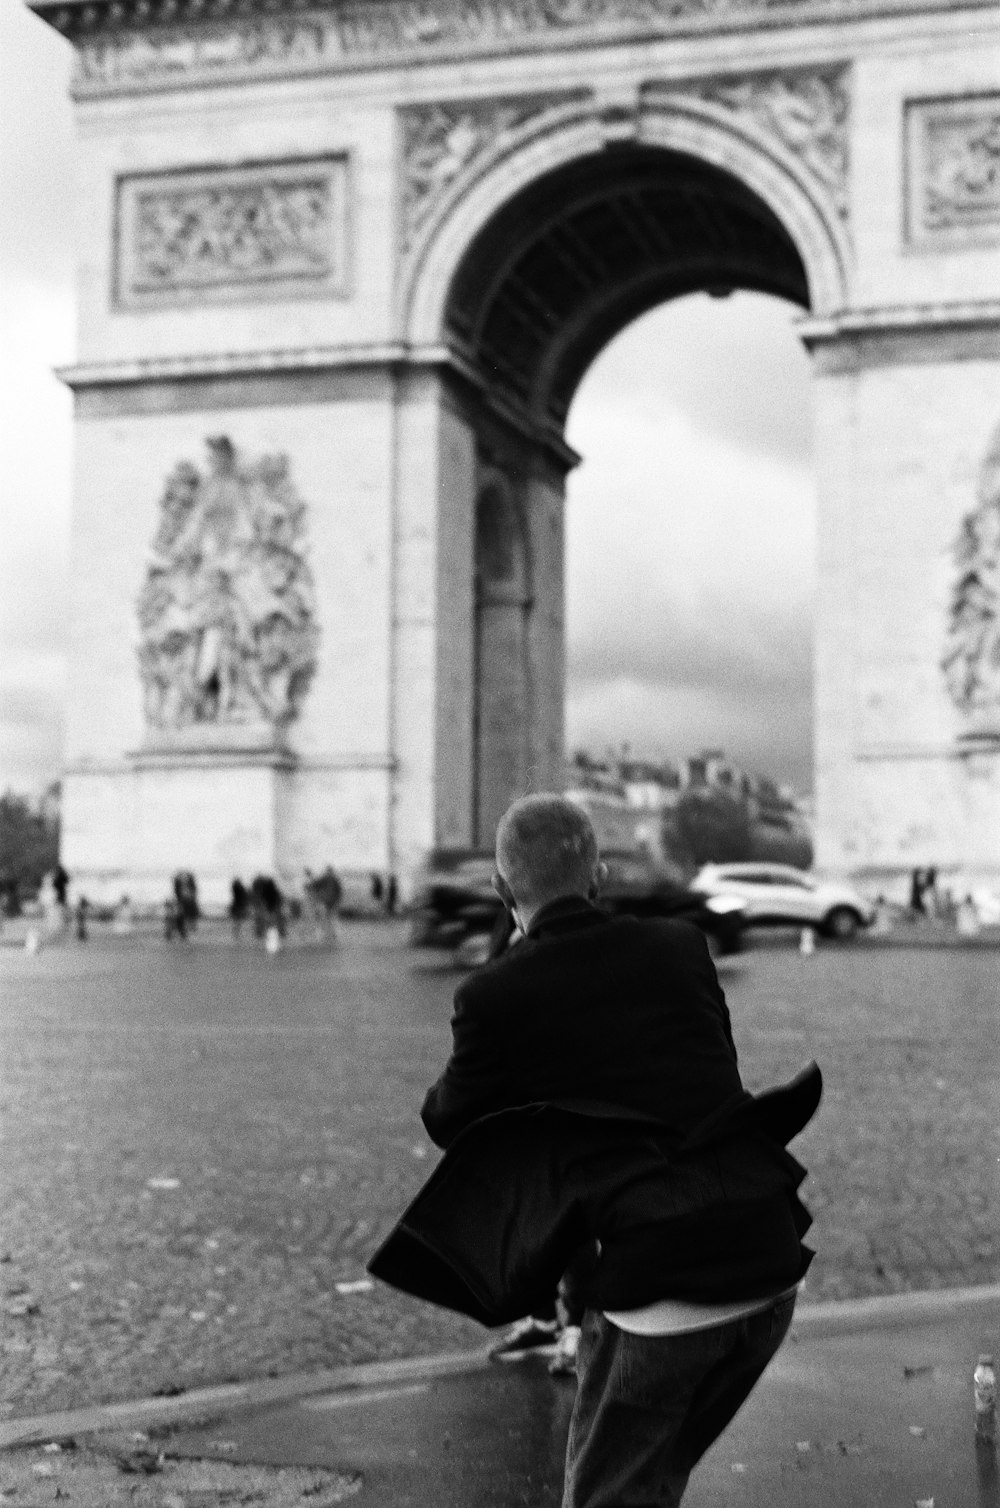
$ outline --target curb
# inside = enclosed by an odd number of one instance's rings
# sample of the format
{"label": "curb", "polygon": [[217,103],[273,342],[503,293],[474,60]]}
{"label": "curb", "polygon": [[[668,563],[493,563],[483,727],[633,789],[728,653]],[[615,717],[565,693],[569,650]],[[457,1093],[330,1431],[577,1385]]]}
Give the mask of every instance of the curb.
{"label": "curb", "polygon": [[[316,1394],[394,1384],[404,1381],[477,1372],[489,1366],[489,1345],[475,1350],[347,1366],[239,1384],[226,1384],[189,1391],[172,1397],[155,1397],[0,1422],[0,1450],[110,1430],[211,1419],[242,1409],[290,1401]],[[963,1288],[921,1291],[818,1304],[806,1304],[796,1309],[791,1332],[791,1339],[824,1336],[946,1319],[962,1309],[994,1305],[1000,1312],[1000,1284]]]}
{"label": "curb", "polygon": [[0,1422],[0,1450],[78,1435],[150,1425],[207,1420],[240,1409],[296,1400],[313,1394],[395,1384],[402,1381],[452,1375],[481,1370],[489,1364],[488,1346],[478,1350],[354,1365],[239,1384],[227,1384],[191,1390],[175,1396],[147,1398]]}
{"label": "curb", "polygon": [[791,1328],[793,1334],[818,1337],[846,1333],[856,1329],[882,1329],[916,1323],[948,1319],[961,1310],[982,1306],[995,1306],[1000,1312],[1000,1284],[949,1289],[916,1291],[851,1300],[797,1306]]}

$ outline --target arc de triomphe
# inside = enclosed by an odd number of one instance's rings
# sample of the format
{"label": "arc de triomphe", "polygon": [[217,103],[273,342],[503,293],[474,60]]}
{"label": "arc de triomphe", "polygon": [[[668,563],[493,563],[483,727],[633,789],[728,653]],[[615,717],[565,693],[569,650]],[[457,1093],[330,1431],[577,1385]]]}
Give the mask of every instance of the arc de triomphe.
{"label": "arc de triomphe", "polygon": [[690,290],[762,289],[798,304],[811,363],[820,500],[815,714],[819,865],[881,878],[927,862],[1000,878],[1000,33],[994,0],[285,0],[30,0],[74,44],[78,134],[79,364],[63,374],[76,395],[75,490],[64,862],[90,893],[161,896],[169,872],[188,867],[218,896],[233,873],[339,865],[407,871],[428,846],[483,840],[510,794],[559,782],[563,755],[563,493],[573,457],[562,431],[575,386],[602,345],[643,309]]}

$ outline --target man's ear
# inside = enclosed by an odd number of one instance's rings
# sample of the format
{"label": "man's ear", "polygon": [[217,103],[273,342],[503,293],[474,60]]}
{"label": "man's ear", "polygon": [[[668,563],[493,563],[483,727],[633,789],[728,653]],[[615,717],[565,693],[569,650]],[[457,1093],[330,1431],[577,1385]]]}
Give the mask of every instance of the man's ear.
{"label": "man's ear", "polygon": [[499,873],[494,873],[491,882],[493,888],[498,895],[506,909],[512,912],[516,906],[516,901],[508,884]]}
{"label": "man's ear", "polygon": [[588,897],[591,901],[596,900],[600,889],[608,877],[608,866],[601,860],[595,867],[593,874],[593,878]]}

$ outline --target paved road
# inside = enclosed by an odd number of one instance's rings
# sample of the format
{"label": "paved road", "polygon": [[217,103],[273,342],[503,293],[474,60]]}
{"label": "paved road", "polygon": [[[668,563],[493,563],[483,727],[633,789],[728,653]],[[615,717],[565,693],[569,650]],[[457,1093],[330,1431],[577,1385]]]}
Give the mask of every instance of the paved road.
{"label": "paved road", "polygon": [[[693,1473],[685,1508],[708,1508],[726,1501],[754,1508],[786,1504],[801,1508],[856,1508],[932,1501],[942,1508],[998,1508],[995,1450],[977,1452],[974,1438],[971,1375],[978,1351],[995,1347],[1000,1334],[995,1289],[990,1299],[949,1306],[937,1314],[869,1317],[855,1323],[798,1321],[750,1401]],[[575,1391],[572,1381],[551,1381],[542,1363],[532,1362],[475,1373],[316,1396],[167,1436],[162,1445],[169,1458],[202,1458],[292,1466],[320,1466],[361,1479],[357,1508],[539,1508],[560,1503],[566,1434]]]}
{"label": "paved road", "polygon": [[[428,1172],[434,1156],[416,1114],[423,1092],[445,1058],[453,976],[405,952],[400,928],[355,922],[338,950],[293,948],[276,957],[203,940],[188,949],[137,938],[0,955],[0,1102],[2,1118],[0,1288],[8,1315],[0,1341],[0,1394],[5,1412],[20,1415],[178,1388],[480,1344],[480,1328],[383,1290],[340,1294],[335,1283],[361,1280],[366,1256]],[[815,1055],[828,1078],[825,1107],[794,1149],[812,1172],[804,1193],[816,1217],[808,1299],[995,1281],[1000,1061],[995,954],[822,949],[811,958],[769,947],[737,959],[724,974],[746,1081],[753,1087],[787,1076]]]}
{"label": "paved road", "polygon": [[[0,1451],[0,1491],[26,1508],[44,1508],[60,1495],[81,1508],[182,1508],[239,1500],[269,1508],[331,1508],[348,1501],[360,1508],[539,1508],[560,1503],[565,1439],[575,1391],[571,1379],[548,1377],[542,1356],[505,1367],[468,1355],[329,1372],[323,1388],[314,1374],[284,1383],[307,1391],[267,1401],[263,1395],[281,1384],[250,1384],[258,1401],[208,1405],[207,1394],[190,1395],[188,1423],[155,1421],[144,1404],[58,1415],[23,1425],[33,1443]],[[789,1338],[743,1410],[696,1469],[685,1502],[696,1508],[725,1503],[751,1508],[817,1508],[934,1503],[939,1508],[999,1508],[996,1442],[974,1431],[972,1373],[977,1354],[1000,1343],[1000,1287],[866,1300],[798,1309]],[[12,1443],[21,1422],[0,1425],[0,1438]]]}

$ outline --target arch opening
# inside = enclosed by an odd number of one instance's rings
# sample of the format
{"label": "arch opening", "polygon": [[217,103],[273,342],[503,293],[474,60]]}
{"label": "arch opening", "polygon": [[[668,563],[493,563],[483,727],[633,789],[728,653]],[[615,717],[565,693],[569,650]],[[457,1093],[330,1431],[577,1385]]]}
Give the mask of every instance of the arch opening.
{"label": "arch opening", "polygon": [[808,310],[810,277],[793,235],[755,189],[718,165],[667,147],[633,143],[579,153],[516,191],[478,228],[455,265],[443,306],[443,338],[474,379],[459,399],[475,445],[474,529],[472,653],[471,834],[477,845],[490,846],[497,821],[513,796],[563,782],[565,709],[564,502],[566,472],[578,459],[564,442],[564,431],[574,395],[596,358],[620,332],[656,306],[699,292],[722,298],[738,290],[767,295]]}
{"label": "arch opening", "polygon": [[806,269],[793,239],[772,209],[737,177],[707,162],[658,147],[632,145],[581,156],[539,178],[500,208],[467,248],[452,280],[445,312],[445,338],[475,369],[486,390],[560,435],[576,388],[596,355],[624,326],[657,304],[697,290],[723,295],[735,289],[771,294],[808,309],[811,303]]}

